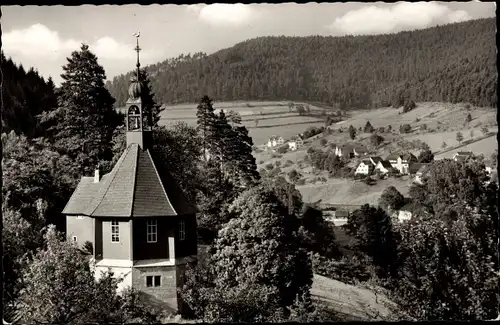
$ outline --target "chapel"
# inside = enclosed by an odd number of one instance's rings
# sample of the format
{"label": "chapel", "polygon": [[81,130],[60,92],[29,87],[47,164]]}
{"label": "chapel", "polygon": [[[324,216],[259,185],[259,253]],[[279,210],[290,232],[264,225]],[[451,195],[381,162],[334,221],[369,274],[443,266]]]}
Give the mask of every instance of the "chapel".
{"label": "chapel", "polygon": [[104,271],[111,269],[115,275],[123,276],[124,280],[120,285],[119,290],[129,287],[137,289],[151,302],[178,311],[182,310],[182,302],[176,290],[182,286],[184,270],[188,264],[197,263],[197,253],[196,208],[186,197],[162,162],[157,159],[151,149],[154,142],[151,113],[144,110],[143,99],[144,83],[140,79],[139,46],[137,37],[137,54],[136,75],[131,81],[128,91],[129,98],[126,104],[126,148],[113,168],[108,174],[103,175],[97,166],[94,176],[82,178],[63,211],[66,218],[66,233],[69,239],[81,246],[90,241],[92,245],[97,278]]}

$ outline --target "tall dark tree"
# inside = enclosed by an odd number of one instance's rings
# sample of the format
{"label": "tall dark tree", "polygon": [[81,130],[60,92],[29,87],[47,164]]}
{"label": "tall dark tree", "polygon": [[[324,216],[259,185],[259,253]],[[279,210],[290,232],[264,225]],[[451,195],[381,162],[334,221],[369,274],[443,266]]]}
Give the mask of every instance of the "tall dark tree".
{"label": "tall dark tree", "polygon": [[423,150],[425,151],[421,151],[418,157],[418,162],[421,163],[429,163],[433,161],[434,159],[434,155],[431,150]]}
{"label": "tall dark tree", "polygon": [[348,130],[350,138],[352,139],[350,140],[354,140],[356,136],[356,129],[351,125],[350,125]]}
{"label": "tall dark tree", "polygon": [[370,122],[368,121],[367,121],[364,128],[364,132],[367,133],[371,133],[375,130],[374,129]]}
{"label": "tall dark tree", "polygon": [[206,161],[211,148],[210,144],[214,135],[216,127],[215,125],[216,121],[216,117],[213,106],[212,101],[208,96],[203,96],[200,101],[199,105],[197,107],[197,129],[202,139],[202,146],[204,155]]}
{"label": "tall dark tree", "polygon": [[391,220],[385,211],[380,208],[370,207],[367,203],[359,209],[355,211],[349,216],[347,224],[344,227],[348,234],[356,238],[356,247],[373,259],[374,264],[379,268],[379,274],[385,277],[395,273],[396,269],[396,263],[397,245],[396,238],[394,234]]}
{"label": "tall dark tree", "polygon": [[114,99],[103,85],[106,78],[104,69],[98,62],[97,58],[89,49],[88,45],[82,44],[80,51],[75,51],[67,58],[68,62],[63,68],[64,72],[61,76],[63,81],[58,91],[58,107],[51,111],[41,114],[41,121],[47,129],[46,133],[48,139],[57,151],[74,159],[81,168],[81,174],[90,174],[101,160],[107,161],[112,159],[112,148],[111,143],[114,129],[121,124],[123,119],[114,109]]}

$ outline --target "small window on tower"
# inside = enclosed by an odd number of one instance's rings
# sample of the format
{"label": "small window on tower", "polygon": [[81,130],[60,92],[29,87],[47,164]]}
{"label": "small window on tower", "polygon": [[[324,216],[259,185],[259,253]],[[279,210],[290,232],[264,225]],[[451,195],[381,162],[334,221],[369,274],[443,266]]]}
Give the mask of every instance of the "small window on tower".
{"label": "small window on tower", "polygon": [[77,236],[73,236],[73,242],[77,242]]}
{"label": "small window on tower", "polygon": [[179,240],[185,240],[185,221],[183,220],[182,219],[179,223]]}
{"label": "small window on tower", "polygon": [[117,220],[113,220],[111,223],[111,241],[114,242],[119,242],[119,224]]}
{"label": "small window on tower", "polygon": [[147,223],[147,243],[156,243],[157,241],[157,220],[148,220]]}

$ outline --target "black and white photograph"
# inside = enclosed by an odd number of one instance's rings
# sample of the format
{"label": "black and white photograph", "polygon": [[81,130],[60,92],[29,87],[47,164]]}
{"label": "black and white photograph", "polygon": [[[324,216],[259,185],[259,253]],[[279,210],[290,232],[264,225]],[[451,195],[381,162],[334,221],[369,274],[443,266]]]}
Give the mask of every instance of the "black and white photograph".
{"label": "black and white photograph", "polygon": [[4,325],[45,324],[283,323],[298,322],[500,321],[500,241],[498,201],[498,87],[496,2],[464,2],[184,3],[62,3],[1,5],[1,67],[0,71],[2,139],[2,320]]}

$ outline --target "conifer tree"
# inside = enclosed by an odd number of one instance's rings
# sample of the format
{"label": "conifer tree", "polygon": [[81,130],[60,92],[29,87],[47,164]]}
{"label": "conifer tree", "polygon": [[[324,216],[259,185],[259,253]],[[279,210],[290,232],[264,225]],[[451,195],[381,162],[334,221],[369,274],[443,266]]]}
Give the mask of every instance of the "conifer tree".
{"label": "conifer tree", "polygon": [[112,147],[111,142],[114,129],[124,121],[113,108],[114,100],[103,84],[106,77],[104,69],[98,62],[97,58],[89,49],[88,45],[82,44],[80,51],[74,51],[68,59],[68,63],[63,67],[64,73],[60,76],[64,79],[58,92],[58,107],[50,112],[44,112],[41,116],[41,120],[47,128],[48,139],[58,152],[66,154],[77,162],[82,168],[82,174],[90,174],[101,160],[110,160],[112,156]]}
{"label": "conifer tree", "polygon": [[212,100],[206,95],[202,97],[202,98],[197,108],[197,114],[196,112],[197,120],[197,129],[199,133],[202,138],[202,145],[205,161],[207,160],[207,153],[209,153],[211,148],[209,145],[215,132],[215,124],[216,118],[213,107]]}

